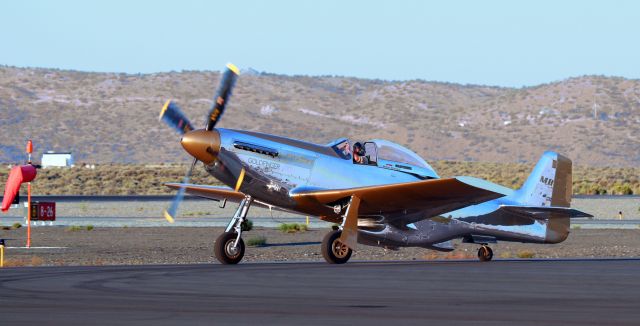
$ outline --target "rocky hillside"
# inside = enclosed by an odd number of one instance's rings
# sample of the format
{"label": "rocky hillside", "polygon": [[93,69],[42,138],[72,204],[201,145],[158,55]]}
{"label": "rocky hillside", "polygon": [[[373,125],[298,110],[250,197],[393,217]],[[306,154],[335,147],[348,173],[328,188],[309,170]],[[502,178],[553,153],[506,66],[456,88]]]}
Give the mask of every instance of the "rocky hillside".
{"label": "rocky hillside", "polygon": [[[396,82],[339,77],[285,76],[252,72],[241,75],[228,110],[219,126],[273,133],[320,143],[344,136],[354,139],[385,138],[407,146],[429,160],[508,162],[534,162],[545,149],[556,150],[572,158],[578,165],[640,167],[640,80],[595,76],[584,76],[527,88],[508,88],[419,81]],[[156,119],[162,104],[169,98],[175,98],[196,126],[202,125],[220,76],[218,72],[187,71],[141,75],[68,71],[0,66],[0,162],[17,162],[22,160],[25,140],[32,138],[36,146],[36,163],[43,150],[73,151],[77,162],[98,163],[135,163],[184,162],[188,160],[178,143],[179,137]]]}
{"label": "rocky hillside", "polygon": [[[188,164],[100,164],[89,168],[78,166],[71,168],[55,168],[39,169],[33,192],[38,195],[121,195],[136,194],[141,195],[172,194],[176,191],[162,185],[168,182],[180,182],[188,168]],[[593,167],[577,166],[573,174],[573,193],[584,195],[640,195],[640,168]],[[502,163],[433,161],[432,165],[442,178],[460,175],[473,176],[515,189],[520,188],[532,170],[534,163]],[[197,164],[190,181],[197,184],[223,185],[205,172],[201,164]],[[0,166],[0,182],[4,182],[10,170],[5,166]],[[26,193],[26,185],[22,185],[21,194]]]}

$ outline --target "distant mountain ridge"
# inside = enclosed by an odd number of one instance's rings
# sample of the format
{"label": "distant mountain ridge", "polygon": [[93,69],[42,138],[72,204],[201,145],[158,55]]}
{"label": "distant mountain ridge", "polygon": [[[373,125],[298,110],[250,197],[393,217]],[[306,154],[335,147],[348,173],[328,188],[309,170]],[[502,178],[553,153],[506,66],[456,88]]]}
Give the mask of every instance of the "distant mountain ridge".
{"label": "distant mountain ridge", "polygon": [[[248,68],[238,81],[228,109],[219,126],[223,128],[246,129],[277,134],[320,143],[344,136],[354,139],[385,138],[409,147],[428,160],[484,161],[493,162],[535,162],[544,150],[556,150],[572,158],[579,165],[640,167],[640,80],[598,76],[583,76],[531,87],[514,88],[421,81],[387,81],[340,77],[285,76],[261,72]],[[216,72],[189,71],[148,74],[100,73],[0,66],[0,162],[22,162],[25,139],[33,138],[37,157],[45,150],[73,151],[77,162],[107,163],[184,162],[188,159],[179,144],[179,136],[157,121],[159,110],[167,99],[175,99],[196,126],[202,126],[220,75]]]}

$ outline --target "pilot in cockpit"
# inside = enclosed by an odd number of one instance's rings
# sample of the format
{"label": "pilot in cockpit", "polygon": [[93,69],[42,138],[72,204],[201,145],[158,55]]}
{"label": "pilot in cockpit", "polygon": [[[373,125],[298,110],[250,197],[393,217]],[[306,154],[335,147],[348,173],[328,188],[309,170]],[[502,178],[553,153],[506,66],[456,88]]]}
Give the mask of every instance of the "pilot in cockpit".
{"label": "pilot in cockpit", "polygon": [[357,164],[361,164],[365,165],[369,164],[369,161],[367,157],[366,158],[366,153],[364,148],[361,143],[357,142],[353,145],[353,162]]}

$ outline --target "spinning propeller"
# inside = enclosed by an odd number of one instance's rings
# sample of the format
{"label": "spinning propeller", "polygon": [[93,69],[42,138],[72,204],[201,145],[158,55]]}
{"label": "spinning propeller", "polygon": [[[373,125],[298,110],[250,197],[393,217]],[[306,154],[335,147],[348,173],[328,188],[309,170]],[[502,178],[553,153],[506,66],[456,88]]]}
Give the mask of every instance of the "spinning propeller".
{"label": "spinning propeller", "polygon": [[[228,64],[223,74],[211,108],[208,114],[205,129],[194,130],[192,125],[177,104],[170,100],[165,103],[158,119],[163,121],[182,135],[181,143],[185,150],[195,158],[186,173],[184,178],[182,184],[188,183],[194,167],[199,160],[206,164],[212,163],[216,158],[220,150],[220,137],[218,132],[214,128],[223,114],[231,94],[239,73],[238,68],[232,64]],[[180,187],[169,208],[164,211],[164,217],[171,223],[173,223],[179,206],[184,197],[185,191],[185,186]]]}

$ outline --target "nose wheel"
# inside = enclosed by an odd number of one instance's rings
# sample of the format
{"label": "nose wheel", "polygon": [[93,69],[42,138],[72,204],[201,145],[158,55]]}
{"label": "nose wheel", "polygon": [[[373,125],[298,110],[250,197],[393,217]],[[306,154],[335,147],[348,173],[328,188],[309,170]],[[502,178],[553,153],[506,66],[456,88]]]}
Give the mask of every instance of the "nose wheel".
{"label": "nose wheel", "polygon": [[321,247],[323,257],[328,263],[335,264],[343,264],[347,262],[350,258],[352,254],[353,250],[339,240],[342,232],[341,230],[335,230],[328,233],[323,239]]}
{"label": "nose wheel", "polygon": [[478,257],[480,261],[488,261],[492,260],[493,256],[493,252],[491,248],[485,244],[478,249]]}

